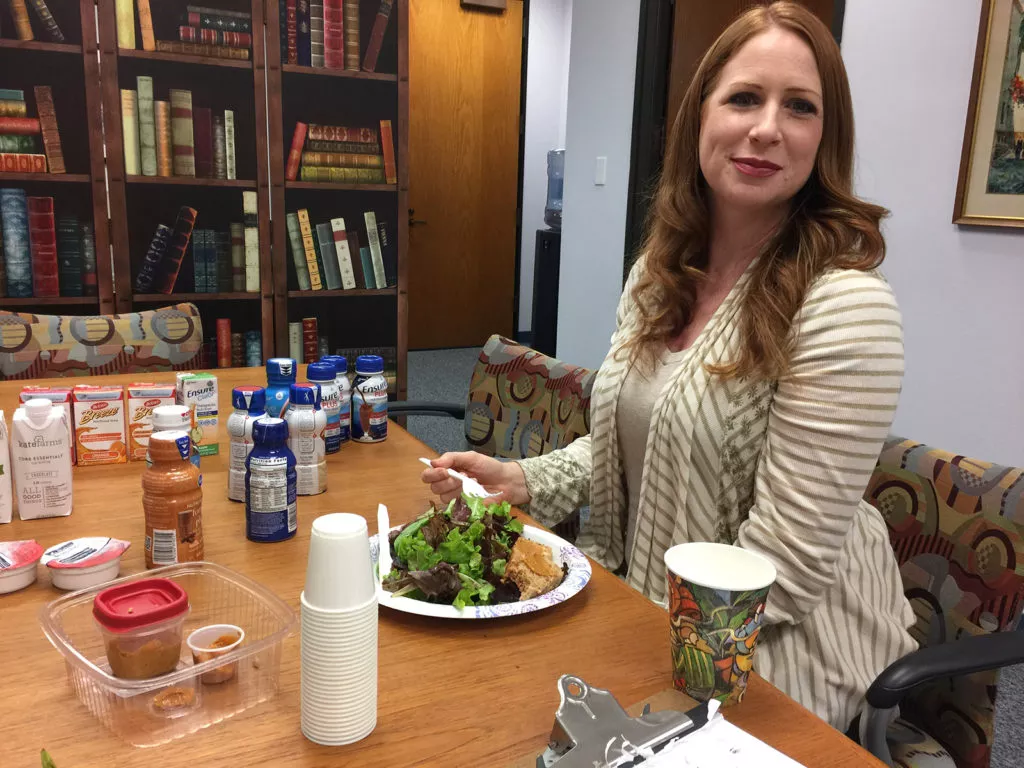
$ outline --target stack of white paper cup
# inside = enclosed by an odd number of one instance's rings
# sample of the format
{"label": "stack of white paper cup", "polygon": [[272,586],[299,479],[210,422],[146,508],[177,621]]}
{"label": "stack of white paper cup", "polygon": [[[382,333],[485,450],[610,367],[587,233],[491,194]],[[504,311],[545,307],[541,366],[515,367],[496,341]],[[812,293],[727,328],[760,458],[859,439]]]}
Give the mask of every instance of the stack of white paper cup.
{"label": "stack of white paper cup", "polygon": [[312,527],[305,590],[301,597],[301,729],[308,739],[322,745],[340,745],[353,743],[369,735],[375,727],[377,715],[377,598],[369,552],[367,524],[361,516],[337,512],[317,518]]}

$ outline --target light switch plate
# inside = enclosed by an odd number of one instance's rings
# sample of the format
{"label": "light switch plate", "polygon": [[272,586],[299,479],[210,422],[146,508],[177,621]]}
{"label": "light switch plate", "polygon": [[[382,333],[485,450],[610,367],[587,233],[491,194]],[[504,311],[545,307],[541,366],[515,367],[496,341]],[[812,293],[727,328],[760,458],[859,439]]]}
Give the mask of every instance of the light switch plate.
{"label": "light switch plate", "polygon": [[596,159],[594,184],[597,186],[602,186],[606,184],[607,170],[607,157],[603,156],[598,156]]}

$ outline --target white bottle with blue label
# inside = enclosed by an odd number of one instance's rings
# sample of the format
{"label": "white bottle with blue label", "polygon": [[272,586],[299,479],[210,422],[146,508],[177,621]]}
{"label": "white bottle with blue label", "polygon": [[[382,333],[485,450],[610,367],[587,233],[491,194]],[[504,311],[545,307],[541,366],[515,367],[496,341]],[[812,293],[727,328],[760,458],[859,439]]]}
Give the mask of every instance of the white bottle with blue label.
{"label": "white bottle with blue label", "polygon": [[234,410],[227,420],[227,430],[229,438],[229,458],[228,497],[230,501],[245,502],[245,486],[246,460],[254,445],[252,435],[253,425],[256,420],[265,415],[265,389],[259,386],[243,386],[232,389],[232,403]]}
{"label": "white bottle with blue label", "polygon": [[321,401],[319,386],[312,383],[291,384],[290,403],[286,416],[288,428],[288,445],[296,460],[297,495],[317,495],[327,490],[327,471],[325,453],[326,416],[320,405]]}
{"label": "white bottle with blue label", "polygon": [[383,358],[375,355],[364,355],[357,358],[356,369],[356,376],[353,382],[352,407],[352,440],[361,443],[375,443],[387,440],[387,427],[388,385],[383,373]]}

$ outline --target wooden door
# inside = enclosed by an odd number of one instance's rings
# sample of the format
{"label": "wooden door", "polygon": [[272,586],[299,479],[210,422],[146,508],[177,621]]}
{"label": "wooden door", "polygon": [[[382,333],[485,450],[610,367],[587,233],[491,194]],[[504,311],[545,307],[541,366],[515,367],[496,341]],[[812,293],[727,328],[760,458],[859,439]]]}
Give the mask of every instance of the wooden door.
{"label": "wooden door", "polygon": [[[702,0],[677,0],[675,6],[668,100],[666,114],[668,128],[673,123],[680,103],[701,59],[709,47],[732,21],[750,6],[763,3],[752,0],[717,0],[713,3]],[[834,0],[799,0],[832,28],[834,13]]]}
{"label": "wooden door", "polygon": [[521,55],[523,0],[510,0],[504,12],[462,8],[459,0],[411,0],[409,14],[409,197],[410,219],[408,267],[409,347],[415,349],[479,346],[493,333],[512,334],[517,208]]}

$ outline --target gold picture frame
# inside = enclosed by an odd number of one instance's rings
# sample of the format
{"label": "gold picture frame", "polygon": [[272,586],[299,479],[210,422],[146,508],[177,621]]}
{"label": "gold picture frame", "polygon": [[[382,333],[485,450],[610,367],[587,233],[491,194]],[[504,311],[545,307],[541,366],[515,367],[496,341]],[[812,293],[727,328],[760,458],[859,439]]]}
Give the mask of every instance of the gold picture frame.
{"label": "gold picture frame", "polygon": [[1024,228],[1024,0],[983,0],[974,67],[952,222],[959,225],[1011,227]]}

